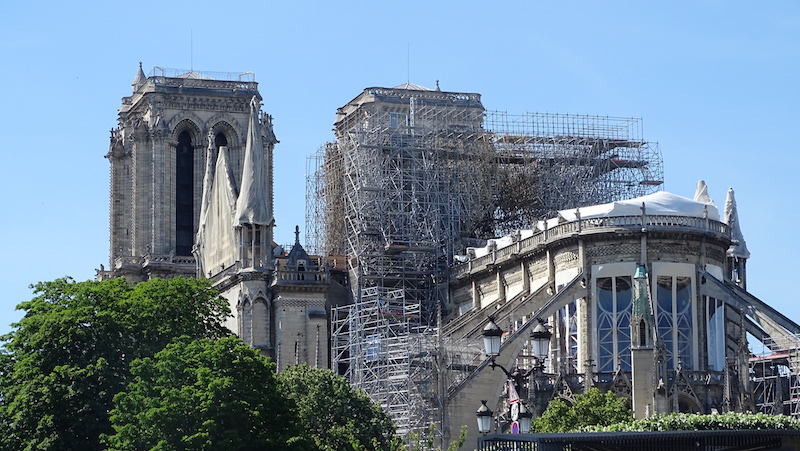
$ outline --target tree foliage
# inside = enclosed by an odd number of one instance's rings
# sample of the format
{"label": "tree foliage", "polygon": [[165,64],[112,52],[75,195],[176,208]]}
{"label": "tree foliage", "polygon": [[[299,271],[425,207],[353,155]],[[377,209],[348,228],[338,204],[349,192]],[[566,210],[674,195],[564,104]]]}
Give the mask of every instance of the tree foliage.
{"label": "tree foliage", "polygon": [[0,442],[4,449],[101,450],[100,435],[113,432],[108,413],[113,408],[113,397],[123,389],[130,378],[130,364],[134,359],[153,356],[176,337],[185,335],[194,338],[218,338],[229,334],[222,321],[229,313],[226,302],[212,289],[207,281],[180,278],[151,280],[132,287],[123,279],[78,282],[65,278],[33,285],[34,298],[17,306],[27,313],[3,339],[7,341],[0,365]]}
{"label": "tree foliage", "polygon": [[353,389],[344,378],[335,375],[332,371],[314,368],[302,364],[285,369],[278,377],[282,390],[293,402],[305,435],[311,437],[319,450],[336,451],[389,450],[398,446],[394,436],[394,426],[388,414],[376,404],[362,391]]}
{"label": "tree foliage", "polygon": [[732,430],[765,429],[800,430],[800,420],[784,415],[768,415],[761,413],[730,413],[704,415],[700,414],[677,413],[657,415],[644,419],[601,426],[589,427],[582,429],[587,432],[614,432],[637,431],[671,431],[694,430]]}
{"label": "tree foliage", "polygon": [[461,427],[458,437],[452,441],[444,448],[435,446],[437,431],[437,424],[430,424],[427,432],[424,436],[416,431],[412,431],[406,436],[405,441],[406,445],[402,451],[420,451],[424,450],[445,451],[456,451],[462,448],[468,436],[468,429],[465,425]]}
{"label": "tree foliage", "polygon": [[547,408],[543,414],[533,422],[532,429],[541,433],[574,431],[587,426],[604,426],[619,423],[626,423],[632,421],[632,412],[627,406],[627,402],[624,398],[618,397],[610,392],[603,393],[593,387],[583,394],[577,395],[575,403],[570,407],[560,399],[555,399],[549,403]]}
{"label": "tree foliage", "polygon": [[117,394],[114,399],[117,407],[111,412],[111,419],[116,433],[106,439],[110,450],[212,450],[227,451],[256,449],[263,450],[302,449],[302,440],[297,438],[300,424],[292,413],[290,401],[279,394],[274,364],[237,338],[229,337],[216,340],[191,340],[185,338],[171,344],[151,358],[139,359],[133,362],[131,371],[135,378],[128,386],[127,391]]}

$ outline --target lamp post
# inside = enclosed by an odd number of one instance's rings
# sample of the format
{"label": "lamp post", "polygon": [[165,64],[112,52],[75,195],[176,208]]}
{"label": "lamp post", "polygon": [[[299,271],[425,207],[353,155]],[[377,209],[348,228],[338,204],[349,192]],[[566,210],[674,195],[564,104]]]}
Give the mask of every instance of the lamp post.
{"label": "lamp post", "polygon": [[490,360],[490,367],[494,370],[497,366],[504,372],[509,379],[527,378],[536,367],[543,369],[545,361],[549,353],[549,345],[552,334],[542,322],[539,322],[530,335],[533,355],[536,362],[535,367],[528,370],[522,370],[516,369],[513,374],[500,364],[496,363],[495,359],[500,353],[501,339],[504,331],[494,322],[494,318],[490,316],[489,321],[482,331],[485,352]]}
{"label": "lamp post", "polygon": [[533,330],[530,335],[533,355],[536,361],[537,366],[544,370],[544,364],[549,352],[549,346],[552,333],[540,322]]}
{"label": "lamp post", "polygon": [[[490,316],[489,321],[482,331],[485,351],[489,359],[489,364],[493,371],[498,366],[510,381],[514,382],[514,388],[519,393],[525,379],[529,378],[533,374],[538,374],[544,371],[544,365],[549,353],[549,345],[552,334],[541,321],[537,325],[530,334],[534,364],[532,368],[525,370],[514,368],[512,373],[500,364],[496,363],[495,359],[500,353],[501,340],[503,333],[502,329],[495,323],[494,318]],[[510,401],[511,415],[514,428],[518,427],[519,433],[529,433],[533,414],[521,400]],[[486,401],[482,401],[483,404],[476,414],[480,429],[482,420],[490,424],[490,419],[486,419],[486,411],[491,412],[486,405]],[[490,430],[490,425],[486,427],[486,431]]]}
{"label": "lamp post", "polygon": [[478,428],[479,432],[484,435],[491,431],[491,425],[493,417],[493,412],[487,407],[486,400],[482,400],[482,405],[478,409],[476,413]]}
{"label": "lamp post", "polygon": [[526,403],[521,403],[519,410],[519,416],[520,432],[524,434],[530,433],[533,414],[527,407]]}

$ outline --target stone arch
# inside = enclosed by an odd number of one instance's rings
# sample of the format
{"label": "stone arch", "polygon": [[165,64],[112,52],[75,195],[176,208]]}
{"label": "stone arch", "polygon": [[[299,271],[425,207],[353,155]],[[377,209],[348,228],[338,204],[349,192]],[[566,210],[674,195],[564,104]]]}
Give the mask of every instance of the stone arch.
{"label": "stone arch", "polygon": [[614,375],[611,386],[607,389],[617,396],[626,398],[629,408],[632,404],[632,384],[626,373],[620,368],[618,368]]}
{"label": "stone arch", "polygon": [[234,180],[236,187],[240,187],[244,155],[244,150],[245,146],[242,142],[242,137],[239,132],[238,125],[230,115],[218,114],[212,120],[207,122],[208,128],[212,136],[217,137],[220,133],[225,136],[227,142],[228,154],[228,161]]}
{"label": "stone arch", "polygon": [[678,396],[678,409],[680,413],[703,413],[703,410],[698,401],[695,397],[689,394],[681,393]]}
{"label": "stone arch", "polygon": [[170,141],[176,143],[181,132],[185,131],[189,133],[192,139],[192,142],[195,148],[204,148],[207,144],[207,138],[199,124],[203,124],[203,122],[198,116],[191,112],[182,112],[171,120],[168,127],[170,131]]}
{"label": "stone arch", "polygon": [[553,398],[559,398],[570,406],[573,405],[576,399],[575,397],[575,393],[572,388],[564,377],[563,374],[559,373],[557,378],[553,385]]}
{"label": "stone arch", "polygon": [[[181,214],[177,212],[177,198],[179,190],[175,183],[166,187],[166,199],[172,199],[167,215],[168,230],[173,230],[172,240],[170,244],[171,249],[181,255],[191,255],[191,248],[198,229],[199,215],[201,204],[203,174],[205,170],[207,147],[207,136],[203,134],[202,121],[193,112],[182,112],[171,119],[168,127],[169,135],[161,168],[169,180],[176,180],[178,171],[184,174],[191,174],[191,191],[188,195],[191,202],[191,211],[187,210]],[[188,134],[191,143],[192,155],[191,168],[178,169],[177,151],[181,134]],[[191,225],[178,225],[178,217],[189,217],[188,221],[191,221]],[[182,240],[178,240],[178,228],[181,229]],[[185,242],[189,240],[188,250]],[[178,253],[178,246],[183,250]],[[183,229],[190,229],[186,238],[187,231]],[[188,203],[188,199],[183,200]],[[178,241],[181,241],[180,247]]]}
{"label": "stone arch", "polygon": [[266,297],[259,291],[259,296],[254,300],[252,310],[252,346],[256,348],[263,349],[270,348],[270,304]]}
{"label": "stone arch", "polygon": [[217,113],[204,124],[206,128],[214,133],[224,132],[228,140],[228,145],[232,147],[244,146],[244,134],[239,131],[245,132],[242,126],[234,117],[227,113]]}

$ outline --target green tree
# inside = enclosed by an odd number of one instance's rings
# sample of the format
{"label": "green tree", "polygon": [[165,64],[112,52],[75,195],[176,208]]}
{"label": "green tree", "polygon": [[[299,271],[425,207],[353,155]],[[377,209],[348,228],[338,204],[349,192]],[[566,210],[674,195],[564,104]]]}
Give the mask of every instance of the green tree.
{"label": "green tree", "polygon": [[392,421],[386,412],[362,391],[353,389],[344,378],[336,375],[331,370],[312,368],[306,365],[290,366],[278,375],[282,392],[294,402],[304,434],[312,439],[318,449],[328,451],[390,450],[399,447],[394,435],[395,428]]}
{"label": "green tree", "polygon": [[126,391],[117,394],[114,399],[116,407],[110,414],[116,434],[109,436],[106,441],[110,450],[120,451],[157,450],[163,451],[184,450],[213,450],[217,451],[301,449],[305,447],[302,440],[295,437],[300,425],[291,410],[291,402],[279,394],[274,364],[237,338],[230,337],[214,340],[191,340],[185,338],[171,344],[151,358],[139,359],[132,363],[131,372],[135,377]]}
{"label": "green tree", "polygon": [[800,420],[784,415],[769,415],[762,413],[739,413],[730,412],[719,414],[701,414],[681,413],[659,414],[643,419],[629,422],[582,428],[587,432],[667,431],[700,430],[728,430],[763,429],[800,430]]}
{"label": "green tree", "polygon": [[632,412],[627,406],[627,402],[624,398],[618,397],[610,392],[603,393],[593,387],[583,394],[577,395],[575,403],[570,407],[560,399],[552,400],[543,414],[534,421],[532,429],[537,432],[545,433],[550,432],[566,432],[573,431],[586,426],[604,426],[619,423],[627,423],[632,421]]}
{"label": "green tree", "polygon": [[403,451],[420,451],[424,450],[443,451],[456,451],[462,448],[468,436],[468,429],[466,425],[462,426],[456,439],[452,441],[444,448],[435,446],[437,430],[436,424],[430,424],[427,432],[424,436],[417,431],[413,431],[408,434],[404,440],[406,445]]}
{"label": "green tree", "polygon": [[227,303],[206,281],[180,278],[151,280],[132,287],[123,279],[79,282],[66,278],[34,285],[34,298],[19,305],[26,313],[10,333],[2,337],[6,342],[0,365],[0,442],[4,449],[81,450],[101,450],[100,435],[113,433],[108,413],[113,407],[113,397],[123,389],[130,378],[129,364],[137,358],[152,356],[175,338],[184,335],[194,338],[218,338],[230,333],[222,324],[229,313]]}

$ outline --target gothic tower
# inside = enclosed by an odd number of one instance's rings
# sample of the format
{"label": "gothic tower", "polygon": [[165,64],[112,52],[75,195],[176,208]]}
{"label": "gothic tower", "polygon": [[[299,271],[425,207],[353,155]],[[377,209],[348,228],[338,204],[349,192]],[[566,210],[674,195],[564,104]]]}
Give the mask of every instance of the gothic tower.
{"label": "gothic tower", "polygon": [[[192,250],[200,221],[204,177],[208,158],[216,159],[219,147],[227,147],[229,170],[236,189],[240,188],[244,171],[244,154],[249,120],[251,115],[250,102],[252,98],[262,100],[252,74],[243,74],[236,77],[202,74],[193,71],[169,74],[167,69],[155,68],[151,76],[145,77],[141,63],[133,84],[133,95],[123,98],[119,112],[118,127],[111,132],[111,144],[107,157],[111,165],[110,208],[110,269],[100,277],[126,277],[130,282],[177,275],[192,276],[196,275],[196,263]],[[266,190],[270,193],[264,207],[271,217],[272,207],[271,189],[272,151],[276,140],[273,133],[269,116],[264,116],[263,138],[263,172],[268,175]],[[265,239],[271,244],[271,229]]]}
{"label": "gothic tower", "polygon": [[251,346],[285,364],[306,363],[316,366],[328,367],[327,267],[308,256],[299,244],[299,235],[289,257],[280,255],[273,241],[273,150],[276,143],[271,117],[260,111],[262,99],[252,75],[209,74],[191,71],[180,73],[158,68],[146,78],[140,65],[133,83],[133,95],[125,98],[119,112],[119,127],[112,130],[110,150],[106,156],[111,164],[110,237],[110,268],[99,271],[98,278],[124,277],[133,283],[157,277],[208,277],[229,304],[232,315],[225,325]]}

